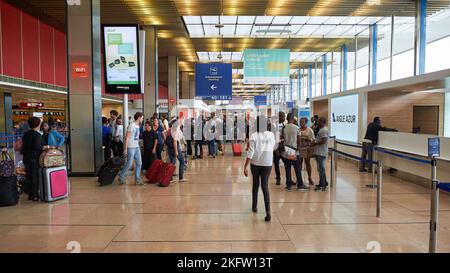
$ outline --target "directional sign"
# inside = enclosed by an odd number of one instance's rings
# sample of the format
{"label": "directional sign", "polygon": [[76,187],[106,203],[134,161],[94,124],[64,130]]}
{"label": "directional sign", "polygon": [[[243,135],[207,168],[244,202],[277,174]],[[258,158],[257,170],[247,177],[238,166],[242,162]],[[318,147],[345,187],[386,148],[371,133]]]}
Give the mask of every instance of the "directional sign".
{"label": "directional sign", "polygon": [[289,109],[293,109],[294,104],[292,103],[294,102],[286,102],[287,108]]}
{"label": "directional sign", "polygon": [[260,96],[254,96],[254,102],[255,106],[266,106],[267,104],[267,96],[262,95]]}
{"label": "directional sign", "polygon": [[203,64],[195,64],[195,71],[196,79],[195,77],[196,87],[196,97],[200,97],[205,100],[232,100],[232,65],[228,63],[207,63]]}

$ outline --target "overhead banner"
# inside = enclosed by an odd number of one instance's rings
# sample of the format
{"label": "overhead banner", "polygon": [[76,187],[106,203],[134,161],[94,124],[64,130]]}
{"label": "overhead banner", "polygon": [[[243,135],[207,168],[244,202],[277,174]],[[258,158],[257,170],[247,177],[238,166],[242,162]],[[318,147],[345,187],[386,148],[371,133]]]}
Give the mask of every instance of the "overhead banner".
{"label": "overhead banner", "polygon": [[267,104],[267,96],[263,95],[259,95],[261,96],[254,96],[254,105],[257,106],[266,106]]}
{"label": "overhead banner", "polygon": [[105,89],[106,93],[117,94],[127,94],[142,93],[142,89],[140,84],[141,80],[140,69],[140,64],[138,30],[138,25],[103,25],[104,49],[105,77]]}
{"label": "overhead banner", "polygon": [[331,98],[331,118],[330,123],[331,131],[331,135],[336,136],[336,139],[341,140],[357,143],[358,141],[358,107],[359,99],[357,94],[355,95],[349,95],[335,98]]}
{"label": "overhead banner", "polygon": [[229,63],[204,63],[202,64],[195,64],[195,71],[196,97],[200,97],[204,100],[232,100],[232,65]]}
{"label": "overhead banner", "polygon": [[243,54],[244,66],[244,75],[243,84],[289,84],[290,80],[290,49],[245,49]]}

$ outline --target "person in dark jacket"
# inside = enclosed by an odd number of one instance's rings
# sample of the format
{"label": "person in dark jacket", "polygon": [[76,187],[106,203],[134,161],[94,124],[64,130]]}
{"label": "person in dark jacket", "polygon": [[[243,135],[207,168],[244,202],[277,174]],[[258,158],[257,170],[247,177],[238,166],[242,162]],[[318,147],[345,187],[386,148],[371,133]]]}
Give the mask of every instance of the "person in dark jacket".
{"label": "person in dark jacket", "polygon": [[143,160],[142,169],[144,170],[148,170],[151,165],[156,158],[156,151],[158,143],[158,138],[157,131],[152,129],[152,121],[147,121],[145,125],[145,129],[142,136],[143,142]]}
{"label": "person in dark jacket", "polygon": [[111,158],[111,152],[112,152],[111,148],[111,144],[112,138],[111,129],[108,123],[108,119],[106,117],[102,117],[102,135],[104,150],[104,160],[107,161]]}
{"label": "person in dark jacket", "polygon": [[41,119],[36,117],[30,117],[27,122],[31,129],[24,133],[22,150],[23,160],[26,170],[26,177],[25,190],[28,194],[28,200],[39,201],[39,158],[42,150],[50,148],[48,145],[44,146],[42,144],[42,136],[39,132],[41,124]]}
{"label": "person in dark jacket", "polygon": [[[379,131],[394,131],[396,130],[381,126],[381,120],[378,116],[373,119],[373,122],[368,125],[363,143],[362,153],[361,157],[362,159],[360,163],[359,172],[365,172],[366,158],[371,161],[373,160],[373,152],[374,146],[378,144]],[[369,166],[368,172],[372,172],[372,164],[368,164]]]}

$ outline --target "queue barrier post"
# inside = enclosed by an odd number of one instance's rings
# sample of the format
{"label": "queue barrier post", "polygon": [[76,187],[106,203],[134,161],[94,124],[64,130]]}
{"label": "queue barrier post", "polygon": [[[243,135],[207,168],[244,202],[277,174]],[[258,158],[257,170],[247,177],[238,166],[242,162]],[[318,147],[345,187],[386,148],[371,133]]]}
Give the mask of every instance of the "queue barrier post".
{"label": "queue barrier post", "polygon": [[431,161],[432,170],[431,175],[432,187],[431,198],[430,219],[430,223],[429,230],[430,228],[429,249],[429,253],[435,253],[437,246],[437,225],[438,221],[439,201],[439,182],[437,179],[437,161],[434,156]]}
{"label": "queue barrier post", "polygon": [[[382,161],[380,160],[378,160],[377,165],[377,173],[378,171],[377,180],[377,200],[376,217],[379,218],[380,218],[381,214],[381,210],[382,192],[382,171],[383,173]],[[372,167],[375,168],[375,166]]]}
{"label": "queue barrier post", "polygon": [[[377,170],[376,170],[375,166],[372,166],[372,188],[376,187],[375,186],[375,180],[377,179],[376,174]],[[376,146],[374,146],[372,152],[373,157],[374,157],[373,161],[377,161],[378,159],[378,155],[376,150]]]}
{"label": "queue barrier post", "polygon": [[337,144],[336,137],[333,137],[333,147],[331,157],[331,172],[330,170],[331,175],[331,179],[330,188],[332,188],[336,185],[337,177],[337,152],[336,154]]}

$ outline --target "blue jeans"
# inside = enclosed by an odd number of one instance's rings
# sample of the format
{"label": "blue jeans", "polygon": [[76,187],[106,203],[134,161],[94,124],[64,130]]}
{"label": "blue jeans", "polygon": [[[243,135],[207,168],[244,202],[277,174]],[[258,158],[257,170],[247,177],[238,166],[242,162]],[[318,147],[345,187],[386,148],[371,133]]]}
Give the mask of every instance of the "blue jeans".
{"label": "blue jeans", "polygon": [[141,182],[141,168],[142,164],[141,157],[141,152],[139,147],[137,148],[128,148],[127,151],[127,160],[126,164],[120,173],[119,178],[120,181],[125,181],[125,177],[128,170],[132,167],[133,158],[136,163],[135,170],[135,182],[136,184]]}
{"label": "blue jeans", "polygon": [[319,182],[319,186],[324,187],[328,186],[328,182],[327,182],[325,166],[326,158],[327,157],[323,156],[316,155],[315,158],[317,162],[317,168],[319,175],[320,179]]}
{"label": "blue jeans", "polygon": [[216,155],[215,144],[216,140],[215,139],[213,140],[209,140],[208,143],[208,151],[209,155],[213,156],[213,155],[215,156]]}
{"label": "blue jeans", "polygon": [[[180,180],[183,179],[184,175],[184,171],[185,165],[184,157],[182,152],[180,152],[178,153],[179,169],[179,178]],[[175,155],[169,154],[169,158],[171,163],[175,165],[176,163],[177,157],[176,159]],[[181,151],[180,149],[179,151]]]}

